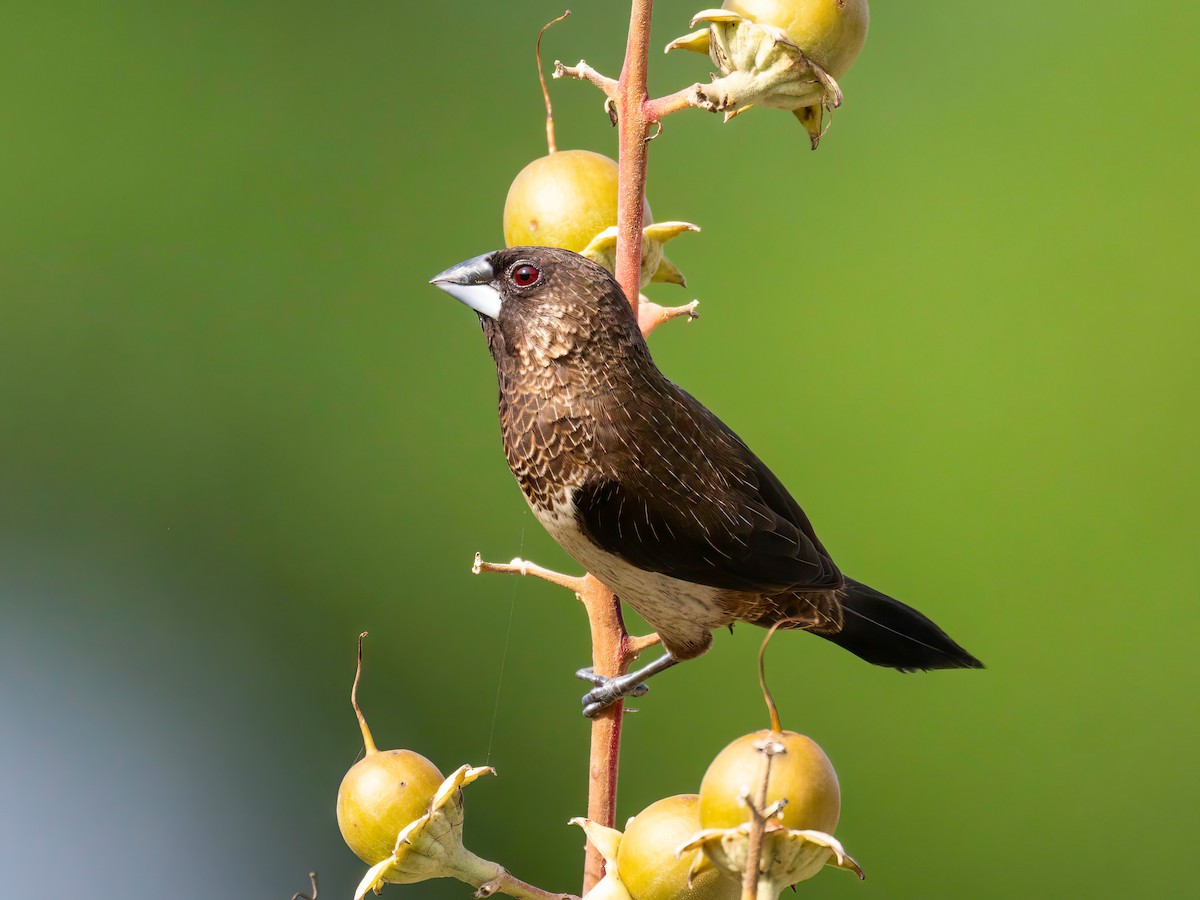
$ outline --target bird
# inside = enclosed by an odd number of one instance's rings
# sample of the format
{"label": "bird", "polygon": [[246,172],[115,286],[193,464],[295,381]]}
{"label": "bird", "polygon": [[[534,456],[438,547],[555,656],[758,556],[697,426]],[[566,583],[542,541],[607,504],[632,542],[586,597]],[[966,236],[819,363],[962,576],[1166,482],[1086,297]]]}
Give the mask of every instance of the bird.
{"label": "bird", "polygon": [[595,685],[582,699],[589,718],[626,696],[645,692],[644,679],[709,650],[714,630],[741,622],[811,631],[873,664],[903,671],[984,667],[921,612],[842,573],[816,534],[810,520],[781,482],[730,427],[657,368],[622,288],[605,268],[569,250],[519,245],[474,257],[437,274],[430,282],[476,312],[496,369],[502,441],[507,461],[535,517],[565,551],[647,621],[660,637],[665,654],[636,671],[608,679],[585,669],[576,674]]}

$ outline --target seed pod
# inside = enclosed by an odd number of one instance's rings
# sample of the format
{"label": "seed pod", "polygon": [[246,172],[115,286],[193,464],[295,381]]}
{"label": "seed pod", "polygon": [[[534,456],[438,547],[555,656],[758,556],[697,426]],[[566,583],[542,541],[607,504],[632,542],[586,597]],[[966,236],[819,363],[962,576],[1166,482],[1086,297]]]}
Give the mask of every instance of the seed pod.
{"label": "seed pod", "polygon": [[[854,871],[862,878],[862,870],[832,835],[840,814],[840,793],[836,773],[822,749],[811,739],[793,732],[766,730],[743,736],[730,744],[716,757],[703,778],[699,798],[700,832],[682,846],[681,851],[703,850],[703,859],[693,859],[693,873],[703,872],[709,863],[739,882],[750,864],[752,811],[765,818],[758,878],[760,900],[777,897],[784,888],[811,877],[827,864]],[[761,788],[764,774],[768,774],[765,793]]]}
{"label": "seed pod", "polygon": [[865,43],[869,26],[869,0],[725,0],[721,8],[754,23],[778,27],[814,62],[835,78],[840,78],[849,70]]}
{"label": "seed pod", "polygon": [[672,796],[655,802],[629,820],[623,833],[584,819],[571,820],[583,827],[589,839],[606,859],[606,876],[588,895],[589,900],[737,900],[740,889],[738,884],[713,868],[691,877],[691,857],[682,858],[676,853],[681,844],[693,836],[699,828],[699,800],[696,794]]}
{"label": "seed pod", "polygon": [[[506,246],[532,245],[557,247],[577,252],[614,271],[618,198],[618,164],[607,156],[586,150],[565,150],[551,153],[528,164],[511,183],[502,216]],[[643,251],[641,287],[653,281],[685,284],[682,272],[663,254],[663,243],[687,231],[699,231],[698,226],[683,222],[666,222],[655,225],[648,202],[644,205]]]}
{"label": "seed pod", "polygon": [[706,771],[700,790],[700,821],[703,828],[732,828],[750,820],[746,804],[738,802],[739,794],[744,788],[757,786],[761,776],[763,753],[754,745],[773,738],[784,750],[773,756],[766,798],[767,807],[781,801],[786,801],[777,820],[784,826],[793,829],[811,829],[833,833],[840,815],[840,788],[835,770],[821,747],[809,738],[791,731],[774,732],[763,730],[739,737],[720,752]]}
{"label": "seed pod", "polygon": [[392,854],[398,833],[410,823],[427,813],[444,777],[428,759],[411,750],[371,750],[346,773],[339,789],[337,801],[337,819],[343,838],[352,851],[368,865],[374,865]]}
{"label": "seed pod", "polygon": [[726,0],[721,10],[703,10],[692,19],[692,27],[703,21],[707,27],[671,42],[666,49],[684,49],[709,55],[723,76],[707,85],[697,85],[696,105],[724,113],[727,121],[754,105],[791,111],[808,131],[814,150],[822,137],[823,110],[840,107],[843,97],[836,80],[847,72],[864,45],[869,25],[868,0]]}
{"label": "seed pod", "polygon": [[385,882],[412,883],[438,877],[454,877],[479,885],[478,872],[502,871],[499,867],[479,859],[462,845],[464,812],[461,788],[485,774],[495,774],[493,769],[462,766],[445,779],[431,761],[409,749],[379,751],[357,702],[356,691],[361,675],[363,633],[359,639],[359,663],[351,693],[352,704],[359,721],[366,753],[346,774],[338,791],[337,820],[343,837],[350,849],[371,866],[356,891],[355,900],[360,900],[370,889],[378,890]]}
{"label": "seed pod", "polygon": [[715,870],[706,871],[689,880],[691,860],[677,856],[677,849],[695,834],[699,827],[699,798],[696,794],[670,796],[652,804],[628,822],[617,855],[617,870],[634,900],[736,900],[741,890],[737,882]]}

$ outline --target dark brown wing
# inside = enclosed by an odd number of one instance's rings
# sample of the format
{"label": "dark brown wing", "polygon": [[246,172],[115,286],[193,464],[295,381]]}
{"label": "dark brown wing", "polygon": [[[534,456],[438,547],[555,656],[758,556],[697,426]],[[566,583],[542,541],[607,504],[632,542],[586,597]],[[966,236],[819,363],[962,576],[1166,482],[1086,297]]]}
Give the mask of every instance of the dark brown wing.
{"label": "dark brown wing", "polygon": [[603,474],[590,479],[574,492],[575,516],[581,528],[597,545],[636,567],[687,581],[724,589],[770,593],[793,589],[821,590],[839,586],[843,578],[817,538],[806,515],[774,475],[727,426],[683,390],[667,381],[668,390],[659,392],[654,404],[636,412],[651,428],[638,428],[639,445],[623,445]]}

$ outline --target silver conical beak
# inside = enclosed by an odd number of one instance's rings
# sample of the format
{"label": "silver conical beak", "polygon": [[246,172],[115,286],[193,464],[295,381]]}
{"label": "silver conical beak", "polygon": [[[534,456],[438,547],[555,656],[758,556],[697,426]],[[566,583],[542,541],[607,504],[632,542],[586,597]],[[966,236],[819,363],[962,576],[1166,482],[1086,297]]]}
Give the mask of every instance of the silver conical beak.
{"label": "silver conical beak", "polygon": [[429,283],[443,290],[480,314],[496,320],[499,316],[502,304],[502,296],[493,284],[495,273],[490,261],[491,253],[481,255],[456,265],[435,276]]}

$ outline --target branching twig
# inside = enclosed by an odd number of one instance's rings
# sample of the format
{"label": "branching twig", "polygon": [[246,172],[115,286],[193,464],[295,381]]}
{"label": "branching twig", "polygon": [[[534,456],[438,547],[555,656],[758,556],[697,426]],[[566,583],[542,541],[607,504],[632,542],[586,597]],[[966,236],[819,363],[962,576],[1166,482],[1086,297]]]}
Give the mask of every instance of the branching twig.
{"label": "branching twig", "polygon": [[648,101],[646,105],[646,114],[649,121],[654,122],[660,122],[667,115],[688,108],[696,108],[708,111],[713,109],[711,102],[706,99],[701,85],[696,83],[671,94]]}
{"label": "branching twig", "polygon": [[764,838],[769,820],[778,815],[787,799],[783,799],[768,807],[767,802],[771,765],[774,756],[786,753],[786,747],[777,737],[783,731],[778,710],[768,685],[765,672],[765,654],[771,639],[780,627],[787,624],[789,620],[782,620],[772,625],[761,643],[758,658],[759,683],[771,722],[771,731],[767,737],[755,742],[754,748],[763,755],[757,794],[751,797],[748,791],[742,799],[749,811],[749,836],[746,861],[743,879],[741,900],[756,900]]}
{"label": "branching twig", "polygon": [[618,92],[618,82],[600,73],[582,60],[575,66],[568,66],[556,59],[553,77],[557,79],[565,77],[589,82],[604,92],[608,98],[615,100]]}
{"label": "branching twig", "polygon": [[747,855],[743,877],[741,900],[756,900],[760,873],[764,837],[769,820],[778,813],[779,807],[775,803],[768,809],[767,800],[770,771],[773,756],[786,752],[785,746],[771,735],[762,740],[755,742],[754,746],[762,755],[761,773],[756,795],[744,799],[750,815]]}
{"label": "branching twig", "polygon": [[[636,315],[639,305],[643,218],[647,171],[647,150],[650,127],[675,106],[667,103],[651,117],[647,84],[650,31],[653,0],[632,0],[626,52],[620,79],[615,81],[597,71],[582,60],[574,67],[555,62],[554,78],[567,77],[587,81],[604,92],[610,115],[615,110],[619,134],[619,172],[616,265],[615,275]],[[587,610],[593,645],[593,672],[609,678],[625,674],[638,653],[657,642],[657,638],[630,638],[624,624],[618,598],[590,573],[580,580],[516,560],[508,565],[486,564],[477,557],[474,571],[509,572],[533,575],[575,591]],[[587,818],[609,828],[614,825],[623,703],[618,701],[592,719]],[[603,876],[604,860],[589,842],[586,858],[583,891],[585,895]],[[662,321],[684,313],[694,318],[694,304],[675,309],[651,311]]]}
{"label": "branching twig", "polygon": [[581,900],[574,895],[549,892],[521,880],[502,868],[499,873],[488,880],[476,885],[477,889],[474,896],[482,900],[498,893],[502,893],[520,900]]}
{"label": "branching twig", "polygon": [[687,304],[675,307],[664,307],[643,297],[639,304],[638,311],[639,326],[643,336],[647,336],[660,325],[672,319],[685,316],[689,321],[699,318],[699,313],[695,311],[699,301],[694,300]]}
{"label": "branching twig", "polygon": [[297,892],[293,894],[291,900],[317,900],[318,895],[317,872],[309,872],[312,893],[311,897],[301,892]]}
{"label": "branching twig", "polygon": [[509,574],[518,574],[524,576],[533,576],[568,589],[579,595],[584,589],[584,577],[571,576],[549,570],[528,561],[515,557],[509,564],[484,562],[477,552],[472,568],[472,574],[490,573]]}
{"label": "branching twig", "polygon": [[[565,575],[517,558],[506,564],[484,562],[477,553],[472,569],[475,574],[488,573],[513,574],[534,576],[573,591],[586,608],[592,639],[592,667],[595,672],[608,677],[624,674],[642,652],[660,642],[658,634],[636,637],[630,636],[625,629],[618,599],[602,583],[590,575],[579,577]],[[589,772],[588,818],[611,827],[615,819],[618,764],[624,703],[618,702],[597,715],[592,721]],[[604,860],[588,843],[589,851],[585,861],[585,893],[603,877]]]}

